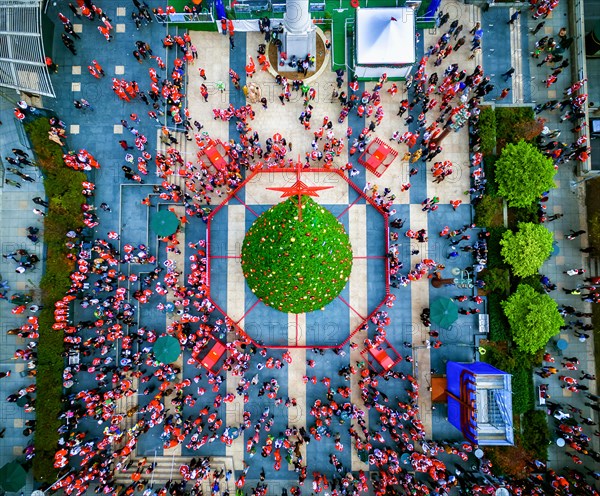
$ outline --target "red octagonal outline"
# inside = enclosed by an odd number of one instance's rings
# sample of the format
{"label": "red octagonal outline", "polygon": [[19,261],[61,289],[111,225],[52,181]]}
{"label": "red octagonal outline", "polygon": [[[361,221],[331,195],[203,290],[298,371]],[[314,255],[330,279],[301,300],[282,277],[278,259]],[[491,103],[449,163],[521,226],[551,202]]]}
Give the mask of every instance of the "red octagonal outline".
{"label": "red octagonal outline", "polygon": [[[252,305],[237,322],[230,318],[227,314],[212,297],[210,289],[211,267],[210,233],[212,221],[217,213],[231,200],[235,198],[256,216],[256,213],[239,198],[238,193],[254,178],[260,174],[267,173],[284,173],[288,174],[295,169],[278,167],[280,168],[255,169],[212,211],[207,220],[206,237],[206,278],[208,290],[207,297],[211,302],[243,338],[261,348],[276,349],[319,349],[340,348],[346,345],[352,338],[381,308],[387,301],[390,294],[390,269],[386,257],[385,270],[385,296],[378,304],[375,309],[366,316],[361,315],[347,302],[341,296],[337,296],[361,319],[360,324],[350,332],[347,338],[341,343],[333,345],[298,345],[296,340],[296,345],[269,344],[261,341],[260,343],[253,339],[238,323],[248,315],[261,300]],[[364,198],[384,219],[385,253],[389,253],[389,214],[383,210],[340,170],[334,169],[309,167],[304,170],[315,173],[333,173],[338,175],[352,188],[357,192],[358,196],[354,201],[347,206],[340,216],[347,212],[360,198]],[[298,336],[298,320],[296,316],[296,336]]]}

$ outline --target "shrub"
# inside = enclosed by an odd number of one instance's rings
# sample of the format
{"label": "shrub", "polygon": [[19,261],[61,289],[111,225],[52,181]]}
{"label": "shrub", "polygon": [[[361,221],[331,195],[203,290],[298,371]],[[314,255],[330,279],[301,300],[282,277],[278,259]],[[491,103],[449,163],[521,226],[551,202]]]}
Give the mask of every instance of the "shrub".
{"label": "shrub", "polygon": [[502,225],[503,213],[502,199],[486,194],[477,204],[475,207],[475,224],[480,227],[490,227]]}
{"label": "shrub", "polygon": [[513,407],[513,415],[518,415],[534,408],[535,399],[533,377],[533,371],[531,367],[518,367],[509,372],[512,374],[512,387],[513,397],[512,401]]}
{"label": "shrub", "polygon": [[525,222],[539,224],[540,220],[538,212],[539,210],[539,204],[535,202],[525,207],[512,207],[509,212],[509,219],[513,222],[509,223],[509,227],[513,227],[520,222]]}
{"label": "shrub", "polygon": [[497,149],[498,153],[507,143],[515,143],[521,139],[526,139],[527,129],[536,128],[537,126],[533,109],[530,107],[495,107],[496,127]]}
{"label": "shrub", "polygon": [[557,171],[554,167],[553,161],[544,155],[534,146],[522,140],[515,144],[509,144],[504,148],[500,157],[495,164],[495,178],[498,188],[498,194],[507,199],[509,206],[514,207],[528,207],[538,199],[542,193],[556,187],[553,178]]}
{"label": "shrub", "polygon": [[488,303],[488,308],[490,332],[489,332],[491,341],[500,342],[504,341],[508,343],[511,339],[511,336],[508,322],[501,305],[502,299],[500,295],[492,293],[487,295]]}
{"label": "shrub", "polygon": [[539,274],[535,274],[521,279],[519,283],[521,284],[525,284],[533,288],[536,292],[541,294],[545,294],[545,292],[541,282]]}
{"label": "shrub", "polygon": [[507,266],[501,254],[502,247],[500,243],[505,232],[507,232],[507,229],[503,227],[489,228],[490,235],[488,238],[488,268],[506,268]]}
{"label": "shrub", "polygon": [[483,162],[485,175],[487,180],[486,185],[485,191],[487,195],[498,196],[498,191],[497,184],[495,178],[495,164],[498,159],[498,155],[491,155],[484,157]]}
{"label": "shrub", "polygon": [[482,154],[485,156],[492,154],[496,146],[496,115],[494,110],[490,107],[482,107],[480,112],[478,125],[479,129],[479,135],[481,139],[481,143],[480,145]]}
{"label": "shrub", "polygon": [[53,330],[54,318],[54,303],[62,298],[72,285],[69,276],[74,264],[67,257],[68,251],[65,242],[65,234],[70,230],[84,226],[81,211],[81,204],[86,202],[81,192],[81,183],[87,177],[83,173],[67,168],[64,164],[62,157],[63,152],[60,146],[48,140],[49,123],[46,118],[40,118],[25,124],[25,129],[28,134],[36,160],[44,176],[44,186],[49,202],[48,214],[44,219],[44,241],[46,245],[45,271],[40,284],[42,292],[42,309],[39,316],[39,333],[37,373],[36,424],[35,442],[36,454],[33,460],[33,470],[35,478],[41,482],[53,482],[56,478],[56,470],[53,466],[54,455],[58,447],[61,406],[64,341],[62,332]]}
{"label": "shrub", "polygon": [[500,242],[502,246],[501,254],[505,262],[510,265],[513,273],[520,277],[525,277],[536,273],[551,253],[553,248],[553,235],[545,226],[531,223],[519,223],[517,232],[513,232],[509,230],[504,233]]}
{"label": "shrub", "polygon": [[559,333],[564,321],[559,312],[556,302],[549,295],[536,293],[533,288],[525,284],[520,284],[517,289],[502,305],[510,326],[512,338],[519,350],[531,354],[535,353],[546,345],[550,338]]}
{"label": "shrub", "polygon": [[508,293],[510,286],[510,273],[508,269],[497,268],[493,268],[485,271],[481,277],[485,283],[485,289],[490,292],[498,293],[502,295]]}
{"label": "shrub", "polygon": [[504,446],[486,447],[486,455],[493,464],[494,469],[493,471],[496,476],[500,475],[504,475],[514,479],[525,479],[528,474],[528,464],[531,459],[530,454],[521,446],[521,437],[519,433],[515,431],[515,446]]}
{"label": "shrub", "polygon": [[533,457],[543,461],[547,461],[547,454],[548,446],[551,441],[551,438],[548,426],[548,421],[546,412],[541,410],[530,410],[524,413],[522,420],[522,442],[525,449],[530,452]]}

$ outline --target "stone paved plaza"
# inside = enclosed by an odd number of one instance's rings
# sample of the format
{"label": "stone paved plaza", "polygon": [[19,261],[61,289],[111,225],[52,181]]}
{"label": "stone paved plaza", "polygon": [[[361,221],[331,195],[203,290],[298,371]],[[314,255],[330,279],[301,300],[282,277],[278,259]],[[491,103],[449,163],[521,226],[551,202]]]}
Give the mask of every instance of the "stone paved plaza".
{"label": "stone paved plaza", "polygon": [[[264,354],[252,354],[245,379],[259,382],[239,395],[240,376],[223,370],[220,388],[194,360],[190,348],[185,348],[169,381],[170,394],[159,395],[168,417],[137,438],[129,470],[118,471],[112,494],[123,494],[142,457],[158,464],[153,474],[142,477],[157,488],[171,478],[179,480],[179,466],[198,456],[211,457],[213,469],[234,472],[215,494],[235,494],[234,482],[245,474],[247,495],[264,474],[271,495],[298,485],[298,474],[282,452],[281,467],[275,467],[273,456],[260,456],[262,447],[289,427],[309,429],[317,425],[314,404],[326,400],[328,389],[321,379],[328,377],[334,400],[341,404],[348,401],[364,412],[365,428],[387,437],[378,410],[364,405],[359,383],[362,375],[337,373],[365,361],[365,341],[376,338],[375,312],[387,311],[386,339],[403,358],[393,370],[416,378],[419,384],[418,407],[425,438],[460,446],[464,435],[449,423],[443,403],[432,408],[431,377],[444,374],[447,361],[470,362],[478,359],[478,342],[488,334],[478,315],[461,315],[450,328],[432,327],[439,332],[440,348],[431,347],[429,331],[421,322],[420,313],[441,297],[477,296],[477,288],[449,286],[434,289],[428,276],[397,289],[385,283],[389,245],[396,243],[404,274],[426,259],[442,265],[441,278],[461,277],[475,262],[467,250],[450,259],[451,241],[438,235],[446,226],[455,230],[473,224],[474,214],[468,193],[471,183],[468,125],[446,136],[436,161],[452,161],[453,173],[444,182],[434,182],[430,162],[404,160],[406,145],[389,140],[395,132],[417,131],[416,111],[397,117],[400,100],[411,97],[404,82],[397,82],[400,91],[392,96],[388,81],[380,92],[384,118],[372,133],[399,154],[379,178],[357,163],[361,152],[350,153],[352,141],[372,121],[353,112],[339,123],[340,102],[332,97],[337,75],[327,66],[308,83],[316,90],[309,132],[297,119],[305,108],[299,91],[283,104],[273,75],[259,67],[251,80],[244,69],[250,57],[256,60],[261,33],[236,31],[232,50],[227,37],[215,32],[188,31],[199,57],[186,67],[183,105],[189,112],[189,121],[203,124],[200,136],[238,143],[240,136],[235,120],[215,119],[213,110],[246,105],[243,91],[231,85],[230,68],[240,76],[240,86],[256,84],[267,99],[267,108],[253,103],[255,118],[247,122],[262,144],[278,132],[290,145],[285,159],[304,162],[316,130],[327,116],[333,123],[332,132],[346,145],[332,163],[338,172],[349,163],[358,175],[303,169],[302,180],[309,186],[328,186],[315,200],[334,214],[348,232],[353,250],[353,267],[348,284],[337,299],[320,311],[299,315],[279,312],[261,303],[245,283],[239,259],[244,236],[255,218],[280,201],[280,193],[265,188],[290,186],[296,181],[295,170],[258,174],[231,197],[226,189],[211,194],[211,224],[190,215],[178,235],[180,253],[168,251],[149,226],[160,211],[172,210],[180,217],[186,215],[184,204],[160,197],[162,179],[158,177],[154,157],[168,148],[161,140],[165,123],[178,142],[174,147],[185,161],[197,162],[199,148],[191,132],[189,142],[172,124],[166,104],[156,122],[147,115],[150,108],[138,98],[126,103],[111,90],[112,78],[136,81],[145,92],[150,88],[149,68],[156,70],[160,78],[169,78],[174,58],[182,52],[162,46],[165,34],[184,35],[184,28],[155,22],[137,29],[130,17],[134,4],[115,0],[102,6],[112,21],[114,39],[108,44],[91,21],[73,17],[65,2],[48,5],[48,15],[56,24],[50,53],[59,70],[52,78],[57,96],[42,102],[66,123],[68,150],[88,149],[101,165],[88,175],[95,185],[94,203],[100,224],[94,227],[94,239],[107,240],[109,231],[121,234],[112,244],[122,253],[128,245],[145,245],[161,267],[177,267],[179,285],[186,285],[199,248],[209,242],[210,296],[219,309],[210,315],[210,325],[221,325],[215,337],[232,343],[236,334],[223,327],[221,310],[256,342],[265,345]],[[540,82],[546,75],[527,54],[533,48],[528,31],[538,23],[525,12],[513,26],[506,23],[516,7],[496,5],[484,12],[477,6],[444,0],[440,9],[462,23],[466,33],[479,21],[483,30],[483,52],[471,57],[467,46],[453,53],[436,69],[431,58],[425,69],[430,73],[456,63],[470,75],[479,64],[496,88],[485,100],[492,105],[504,86],[512,87],[509,97],[497,105],[533,104],[556,98],[571,83],[568,74],[550,91]],[[561,287],[570,287],[563,269],[588,265],[579,248],[586,246],[585,236],[569,243],[563,239],[570,229],[587,229],[582,184],[571,189],[572,167],[560,166],[546,212],[565,215],[550,225],[561,253],[549,259],[541,271]],[[377,471],[360,457],[348,428],[356,423],[340,416],[318,431],[323,439],[302,444],[300,455],[309,468],[303,494],[309,494],[315,470],[331,477],[335,472],[329,457],[335,454],[347,472]],[[165,296],[154,292],[144,304],[131,297],[155,265],[122,262],[118,267],[128,280],[116,283],[127,292],[135,309],[135,321],[124,333],[135,336],[140,327],[162,335],[180,321],[184,306],[171,290]],[[40,179],[19,189],[6,184],[0,190],[0,237],[3,255],[22,247],[44,258],[42,243],[34,245],[25,238],[27,225],[42,226],[42,218],[33,215],[31,198],[44,194]],[[115,412],[124,416],[114,429],[124,433],[142,419],[147,422],[162,383],[155,375],[145,382],[127,372],[134,394],[116,400]],[[18,456],[32,439],[22,436],[24,421],[35,416],[12,403],[0,402],[0,427],[7,430],[0,442],[0,466]],[[31,383],[22,361],[12,361],[16,349],[24,347],[27,341],[0,333],[0,370],[13,372],[0,382],[4,397]],[[123,151],[118,141],[134,142],[134,135],[120,123],[125,119],[147,138],[146,149],[152,156],[142,183],[126,179],[121,168],[130,152],[137,162],[140,150]],[[190,433],[174,443],[177,419],[196,419],[203,408],[223,422],[213,439],[197,449]],[[15,147],[30,151],[20,123],[13,119],[10,99],[0,99],[2,157]],[[15,293],[30,291],[39,300],[38,286],[43,269],[16,275],[13,261],[2,258],[0,272]],[[255,430],[252,426],[226,444],[225,427],[239,429],[247,419],[253,427],[267,410],[273,425],[259,431],[256,453],[247,451]],[[582,370],[593,371],[593,347],[566,332],[559,336],[569,342],[568,353],[579,356]],[[378,389],[394,403],[411,401],[408,381],[379,379]],[[75,57],[62,44],[58,11],[70,17],[80,38]],[[82,418],[77,428],[96,444],[106,435],[107,425],[89,416]],[[417,62],[445,31],[436,28],[418,31]],[[597,421],[597,415],[551,378],[551,398],[583,407]],[[3,331],[22,325],[29,314],[13,315],[8,301],[0,301]],[[137,39],[147,43],[168,68],[162,71],[153,58],[137,61],[132,55]],[[82,368],[69,394],[98,388],[97,376]],[[548,19],[542,31],[552,36],[565,24],[566,5],[561,4]],[[70,315],[75,322],[102,319],[95,305],[84,308],[77,299]],[[395,196],[389,216],[368,201],[375,188]],[[551,445],[548,465],[557,469],[574,466],[565,449]],[[564,142],[571,142],[570,124],[558,122],[559,114],[544,113],[549,127],[561,129]],[[174,385],[188,380],[182,391],[198,399],[182,405],[176,416]],[[108,354],[117,365],[130,356],[120,337]],[[453,455],[441,454],[449,470],[478,463],[472,454],[466,462]],[[387,223],[394,217],[405,221],[396,241],[386,237]],[[86,68],[95,59],[102,65],[107,76],[96,80]],[[277,400],[260,390],[260,384],[274,380],[278,385]],[[405,237],[406,230],[427,230],[427,243]],[[437,211],[423,211],[423,200],[439,197]],[[134,368],[151,377],[156,369],[144,360]],[[87,99],[94,109],[77,110],[72,100]],[[175,173],[168,181],[186,190],[186,180]],[[575,304],[572,296],[555,293],[558,304]],[[500,76],[512,66],[519,70],[507,84]],[[360,82],[357,94],[373,91],[374,82]],[[99,353],[88,345],[92,354],[81,359],[86,368]],[[148,343],[142,338],[132,349],[146,354]],[[271,359],[285,362],[282,368],[261,367]],[[475,240],[481,229],[469,228],[464,233]],[[429,125],[439,114],[437,107],[426,116]],[[199,95],[202,83],[209,91],[207,102]],[[200,427],[196,439],[214,432]],[[88,328],[81,333],[84,340],[95,336]],[[341,91],[350,92],[347,72]],[[415,114],[415,123],[404,123],[408,114]],[[25,492],[35,489],[30,476]],[[131,113],[139,114],[140,123],[130,120]],[[336,450],[336,435],[345,449]],[[204,494],[209,494],[210,482],[206,480]],[[192,306],[189,314],[203,315]],[[485,300],[478,308],[486,315]],[[463,201],[456,209],[450,201]],[[102,291],[92,295],[104,300]],[[346,140],[348,126],[354,131]],[[41,177],[34,167],[29,173]],[[111,210],[98,208],[104,202]],[[469,301],[459,307],[474,307]]]}

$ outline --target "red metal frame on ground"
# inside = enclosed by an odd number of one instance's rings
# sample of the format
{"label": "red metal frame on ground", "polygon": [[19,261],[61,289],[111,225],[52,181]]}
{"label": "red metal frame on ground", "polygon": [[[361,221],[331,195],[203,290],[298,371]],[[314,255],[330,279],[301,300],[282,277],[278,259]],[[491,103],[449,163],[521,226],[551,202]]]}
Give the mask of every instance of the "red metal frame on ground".
{"label": "red metal frame on ground", "polygon": [[[402,360],[402,356],[388,340],[385,338],[381,344],[368,348],[366,348],[360,353],[367,362],[370,368],[381,375],[390,370]],[[395,358],[391,357],[388,352],[390,349],[395,353]],[[368,358],[369,354],[379,366],[375,366],[373,361]],[[388,346],[384,349],[384,344]]]}
{"label": "red metal frame on ground", "polygon": [[358,162],[379,178],[398,155],[398,152],[387,144],[377,137],[371,142],[361,156],[359,157]]}
{"label": "red metal frame on ground", "polygon": [[[200,160],[204,155],[214,167],[219,171],[225,170],[228,164],[228,157],[226,145],[218,139],[215,140],[207,137],[206,140],[206,146],[198,151],[197,155]],[[222,148],[223,152],[219,151],[219,147]]]}
{"label": "red metal frame on ground", "polygon": [[[344,300],[339,297],[355,314],[361,317],[361,322],[348,336],[342,343],[331,345],[299,345],[297,339],[294,345],[271,345],[257,342],[238,325],[239,321],[233,321],[211,296],[210,291],[210,275],[211,257],[210,245],[211,241],[210,234],[211,224],[215,216],[233,197],[242,203],[250,212],[254,213],[252,209],[244,202],[240,200],[238,194],[246,185],[250,181],[259,174],[284,173],[289,174],[294,168],[261,168],[253,171],[212,211],[207,220],[206,239],[206,282],[209,289],[208,298],[218,311],[228,318],[237,333],[259,348],[281,349],[300,348],[306,349],[310,348],[327,349],[343,348],[362,327],[365,321],[369,321],[381,308],[385,304],[390,293],[390,281],[389,263],[385,262],[385,296],[373,311],[367,316],[363,316]],[[342,212],[339,217],[343,215],[362,197],[384,217],[385,252],[386,256],[389,251],[389,214],[384,211],[369,197],[349,179],[343,171],[335,169],[317,168],[305,168],[306,172],[319,173],[333,173],[340,177],[358,193],[359,197]],[[298,319],[296,319],[296,336],[299,337]],[[254,309],[255,303],[246,313],[244,317]],[[228,256],[227,258],[240,258],[237,256]]]}
{"label": "red metal frame on ground", "polygon": [[[216,338],[212,337],[203,347],[199,352],[192,353],[193,358],[200,363],[200,365],[210,372],[214,375],[218,374],[222,368],[222,363],[217,369],[216,366],[227,352],[227,348],[226,344]],[[202,356],[202,358],[198,357]]]}

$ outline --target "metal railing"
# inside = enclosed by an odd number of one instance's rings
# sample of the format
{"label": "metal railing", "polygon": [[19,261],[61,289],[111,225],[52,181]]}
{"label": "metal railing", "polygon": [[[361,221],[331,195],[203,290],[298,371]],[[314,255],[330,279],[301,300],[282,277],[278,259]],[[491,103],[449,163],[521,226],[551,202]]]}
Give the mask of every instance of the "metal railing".
{"label": "metal railing", "polygon": [[[579,80],[587,78],[587,71],[585,47],[584,5],[582,0],[570,0],[568,6],[570,29],[573,34],[574,41],[571,50],[571,54],[575,62],[573,65],[573,75],[575,79]],[[578,164],[577,171],[578,175],[584,175],[592,172],[591,158],[589,156],[587,160]],[[589,113],[587,101],[584,107],[585,116],[584,121],[589,124]],[[580,90],[580,94],[588,94],[588,84],[586,81]],[[589,134],[585,127],[576,135],[579,137]]]}
{"label": "metal railing", "polygon": [[0,85],[18,90],[39,95],[54,97],[55,95],[46,63],[42,35],[41,4],[33,2],[24,2],[20,5],[6,0],[0,0],[0,33],[3,38],[3,43],[0,43]]}
{"label": "metal railing", "polygon": [[157,22],[165,24],[174,23],[214,23],[215,21],[212,10],[190,13],[159,14],[155,12],[153,14]]}

